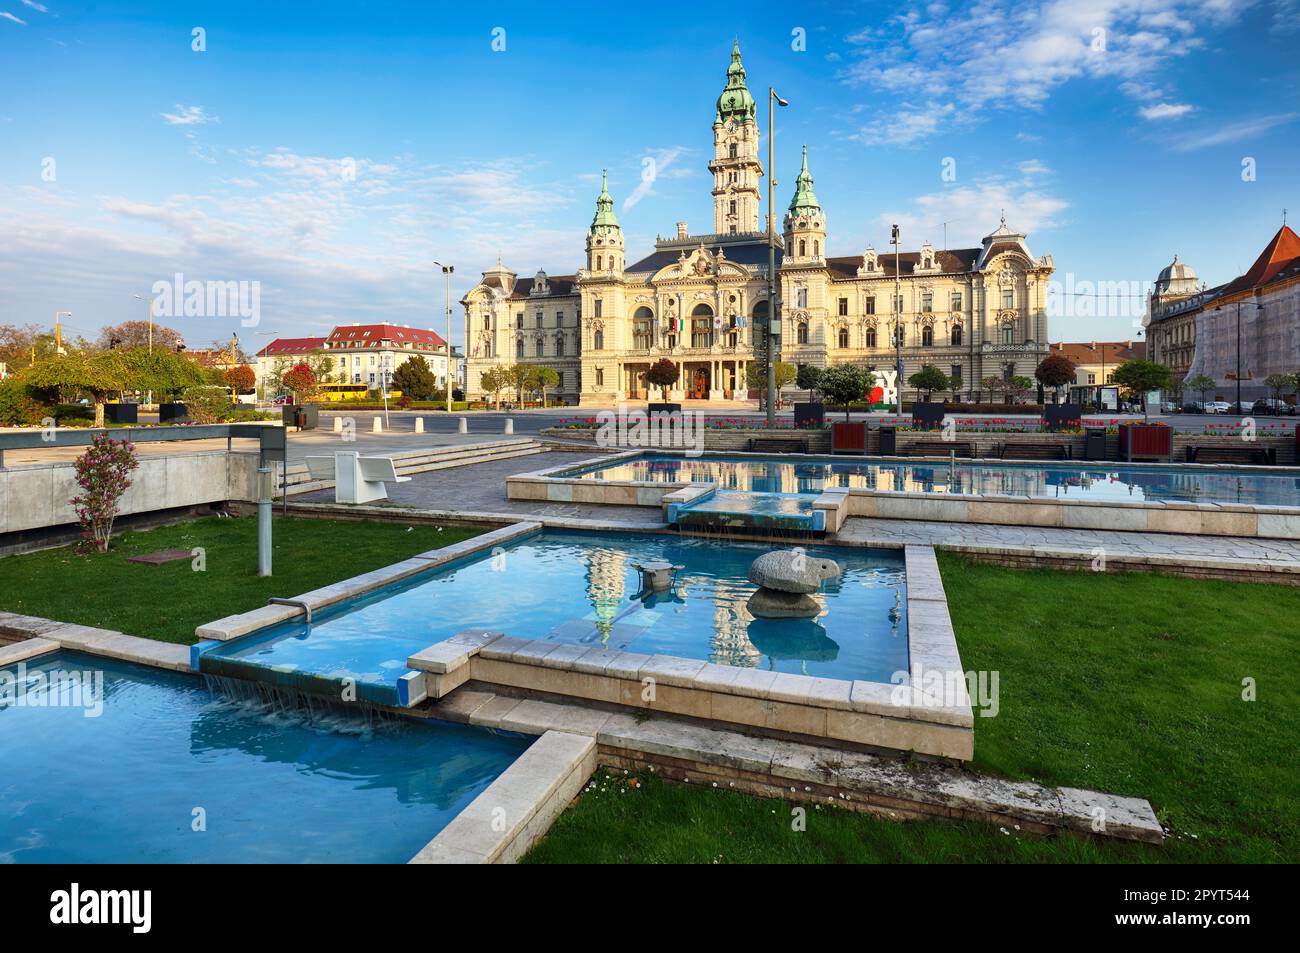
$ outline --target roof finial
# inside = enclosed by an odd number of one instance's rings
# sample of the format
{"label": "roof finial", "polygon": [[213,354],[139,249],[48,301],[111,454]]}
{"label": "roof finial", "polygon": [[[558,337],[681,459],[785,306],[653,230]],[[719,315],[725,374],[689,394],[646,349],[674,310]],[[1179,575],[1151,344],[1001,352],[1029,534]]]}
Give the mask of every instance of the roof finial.
{"label": "roof finial", "polygon": [[1001,224],[1004,228],[1006,226],[1005,211],[1004,207],[1001,211]]}

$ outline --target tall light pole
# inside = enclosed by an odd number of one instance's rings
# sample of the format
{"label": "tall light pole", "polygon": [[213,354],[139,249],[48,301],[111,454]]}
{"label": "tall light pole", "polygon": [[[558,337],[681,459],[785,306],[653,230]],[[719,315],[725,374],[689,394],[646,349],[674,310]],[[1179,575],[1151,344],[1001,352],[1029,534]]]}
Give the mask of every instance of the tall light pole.
{"label": "tall light pole", "polygon": [[55,357],[60,356],[63,352],[61,340],[61,316],[72,316],[72,312],[65,310],[55,312]]}
{"label": "tall light pole", "polygon": [[893,309],[895,322],[894,337],[896,356],[895,368],[896,374],[896,400],[895,415],[901,415],[901,410],[904,366],[901,351],[901,345],[903,329],[902,319],[900,256],[900,226],[894,223],[891,227],[891,241],[895,250],[895,291],[893,303]]}
{"label": "tall light pole", "polygon": [[[788,102],[780,98],[770,85],[769,90],[769,151],[768,174],[769,184],[768,233],[769,255],[768,284],[768,308],[766,338],[767,375],[766,418],[769,426],[775,425],[776,407],[776,378],[777,342],[779,338],[780,318],[777,303],[775,259],[774,192],[776,183],[774,173],[774,142],[775,136],[774,113],[775,105],[788,106]],[[778,328],[778,334],[773,334],[773,327]]]}
{"label": "tall light pole", "polygon": [[447,337],[445,342],[446,346],[446,410],[450,414],[452,410],[452,387],[453,369],[451,335],[451,328],[452,316],[450,280],[455,267],[435,261],[434,264],[441,268],[445,278],[446,298],[446,317]]}
{"label": "tall light pole", "polygon": [[153,298],[148,298],[137,294],[132,297],[141,300],[146,300],[148,305],[148,317],[147,321],[148,329],[148,351],[152,354],[153,342],[153,319],[152,314]]}

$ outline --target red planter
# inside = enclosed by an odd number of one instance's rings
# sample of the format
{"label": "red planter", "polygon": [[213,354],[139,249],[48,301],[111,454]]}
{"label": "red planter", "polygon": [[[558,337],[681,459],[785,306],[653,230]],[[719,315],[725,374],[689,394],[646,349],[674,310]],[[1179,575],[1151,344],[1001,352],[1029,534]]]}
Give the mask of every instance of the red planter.
{"label": "red planter", "polygon": [[1139,423],[1126,423],[1119,426],[1119,454],[1121,459],[1130,460],[1137,458],[1161,458],[1167,460],[1172,459],[1173,443],[1173,428],[1166,425]]}
{"label": "red planter", "polygon": [[867,450],[867,424],[863,422],[837,422],[832,424],[832,453],[850,453],[865,454]]}

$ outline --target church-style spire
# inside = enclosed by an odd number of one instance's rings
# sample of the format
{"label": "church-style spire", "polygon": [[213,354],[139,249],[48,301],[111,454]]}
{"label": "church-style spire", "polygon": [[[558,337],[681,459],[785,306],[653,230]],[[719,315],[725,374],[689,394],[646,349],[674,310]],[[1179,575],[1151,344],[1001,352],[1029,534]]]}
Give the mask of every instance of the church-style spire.
{"label": "church-style spire", "polygon": [[603,233],[611,229],[616,230],[620,229],[614,210],[614,203],[607,186],[607,171],[602,169],[602,188],[596,202],[596,212],[590,227],[591,234]]}
{"label": "church-style spire", "polygon": [[745,68],[742,64],[738,38],[734,41],[730,64],[727,70],[727,83],[716,104],[715,123],[722,123],[734,118],[738,121],[752,120],[756,121],[757,111],[755,100],[747,88]]}
{"label": "church-style spire", "polygon": [[813,178],[809,170],[807,158],[807,148],[805,144],[803,148],[802,168],[796,180],[796,188],[789,207],[789,212],[793,215],[807,215],[815,213],[820,215],[821,211],[817,198],[813,189]]}

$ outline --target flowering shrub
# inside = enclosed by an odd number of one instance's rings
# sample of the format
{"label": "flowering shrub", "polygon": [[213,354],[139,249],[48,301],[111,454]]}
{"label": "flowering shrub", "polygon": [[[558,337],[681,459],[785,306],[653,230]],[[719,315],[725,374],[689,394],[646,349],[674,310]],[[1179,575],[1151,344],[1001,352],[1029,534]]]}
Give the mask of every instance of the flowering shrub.
{"label": "flowering shrub", "polygon": [[138,467],[136,450],[128,440],[115,441],[104,434],[96,434],[88,448],[75,462],[76,478],[82,492],[71,500],[83,531],[83,546],[102,554],[107,552],[120,499],[131,484],[129,473]]}

